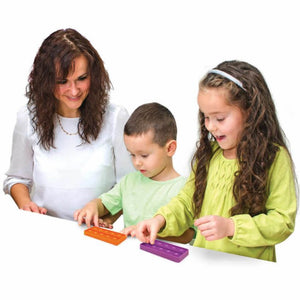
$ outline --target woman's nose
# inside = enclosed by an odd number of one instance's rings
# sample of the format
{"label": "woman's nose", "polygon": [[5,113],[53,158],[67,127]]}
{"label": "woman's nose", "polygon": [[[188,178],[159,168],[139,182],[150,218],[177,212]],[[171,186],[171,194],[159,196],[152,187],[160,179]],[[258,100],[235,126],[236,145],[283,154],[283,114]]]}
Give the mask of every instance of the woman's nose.
{"label": "woman's nose", "polygon": [[76,96],[78,92],[79,88],[77,86],[76,82],[70,82],[69,89],[71,93],[71,95]]}

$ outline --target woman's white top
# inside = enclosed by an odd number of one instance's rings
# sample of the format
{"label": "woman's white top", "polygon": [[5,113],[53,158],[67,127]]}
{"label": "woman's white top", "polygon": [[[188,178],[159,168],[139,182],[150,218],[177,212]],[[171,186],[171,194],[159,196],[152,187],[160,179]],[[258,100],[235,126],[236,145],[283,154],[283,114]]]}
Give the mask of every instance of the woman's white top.
{"label": "woman's white top", "polygon": [[[7,176],[3,186],[5,193],[9,193],[12,186],[17,183],[25,184],[30,190],[31,199],[39,206],[46,208],[49,215],[72,220],[74,211],[83,207],[86,203],[111,189],[123,176],[133,170],[130,157],[124,145],[123,134],[124,126],[128,118],[128,114],[125,108],[113,104],[109,104],[106,111],[103,124],[98,138],[90,143],[83,143],[79,135],[67,135],[58,124],[57,118],[55,118],[54,141],[55,148],[46,151],[38,142],[38,136],[33,130],[28,110],[24,107],[18,112],[16,125],[14,130],[12,151],[10,167],[6,174]],[[63,128],[70,133],[76,133],[79,118],[66,118],[59,116]]]}

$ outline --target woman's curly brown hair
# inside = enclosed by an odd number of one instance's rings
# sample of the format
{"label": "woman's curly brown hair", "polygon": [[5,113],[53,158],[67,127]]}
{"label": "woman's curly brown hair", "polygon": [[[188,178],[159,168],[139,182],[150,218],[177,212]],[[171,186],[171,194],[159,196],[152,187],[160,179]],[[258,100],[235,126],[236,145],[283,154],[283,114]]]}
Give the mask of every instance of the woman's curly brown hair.
{"label": "woman's curly brown hair", "polygon": [[109,92],[111,88],[111,83],[103,62],[98,53],[94,48],[89,41],[74,29],[62,29],[54,32],[44,40],[34,60],[32,71],[29,76],[26,94],[28,101],[27,106],[30,112],[33,128],[37,132],[39,139],[39,143],[46,149],[55,148],[54,141],[54,117],[57,112],[58,102],[54,95],[55,88],[57,77],[66,78],[74,66],[74,59],[82,55],[85,56],[88,62],[88,70],[91,82],[88,96],[80,107],[80,118],[78,126],[78,132],[83,142],[90,142],[96,139],[100,132],[104,116],[109,99]]}
{"label": "woman's curly brown hair", "polygon": [[[237,61],[227,61],[218,65],[216,69],[223,71],[233,76],[241,82],[246,91],[245,91],[234,83],[221,75],[209,73],[202,79],[199,85],[199,89],[220,88],[227,89],[229,97],[228,102],[237,106],[246,113],[246,119],[237,148],[237,158],[239,166],[235,176],[233,187],[233,194],[237,204],[232,207],[230,214],[234,215],[246,213],[252,216],[265,212],[267,180],[268,178],[268,172],[274,160],[279,145],[282,146],[289,152],[286,145],[284,133],[280,127],[276,114],[275,106],[265,80],[259,70],[253,66],[245,62]],[[193,196],[195,217],[199,216],[203,202],[207,181],[207,176],[210,160],[214,154],[212,143],[215,139],[208,131],[205,126],[204,114],[199,110],[200,134],[200,138],[197,144],[197,149],[192,160],[192,167],[195,174],[195,191]]]}

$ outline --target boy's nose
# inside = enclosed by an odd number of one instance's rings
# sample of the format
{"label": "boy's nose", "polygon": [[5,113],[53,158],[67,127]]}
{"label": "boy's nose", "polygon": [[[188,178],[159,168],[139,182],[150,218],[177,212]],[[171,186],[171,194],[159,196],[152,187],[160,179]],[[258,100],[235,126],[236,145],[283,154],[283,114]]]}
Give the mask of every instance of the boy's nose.
{"label": "boy's nose", "polygon": [[134,162],[134,163],[137,167],[140,166],[141,166],[141,160],[138,158],[136,158]]}

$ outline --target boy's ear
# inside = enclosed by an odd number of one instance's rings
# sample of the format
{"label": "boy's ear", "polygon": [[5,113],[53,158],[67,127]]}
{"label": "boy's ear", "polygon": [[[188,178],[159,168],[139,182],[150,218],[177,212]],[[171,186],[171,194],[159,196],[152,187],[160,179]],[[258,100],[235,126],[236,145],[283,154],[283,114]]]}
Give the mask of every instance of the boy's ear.
{"label": "boy's ear", "polygon": [[177,141],[175,140],[172,140],[168,141],[166,145],[167,153],[169,156],[173,156],[175,154],[177,147]]}

